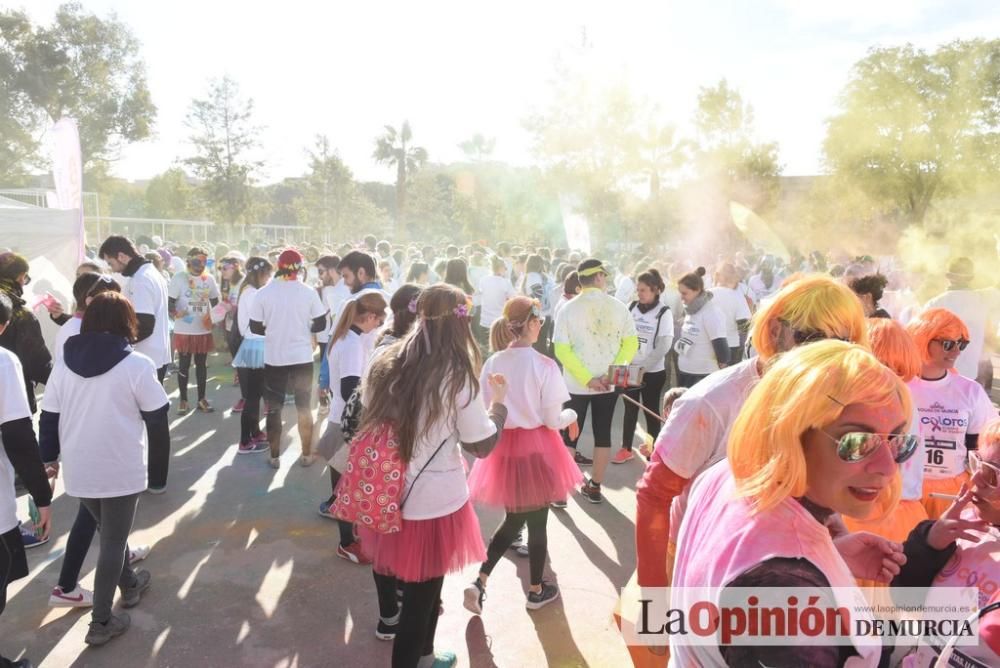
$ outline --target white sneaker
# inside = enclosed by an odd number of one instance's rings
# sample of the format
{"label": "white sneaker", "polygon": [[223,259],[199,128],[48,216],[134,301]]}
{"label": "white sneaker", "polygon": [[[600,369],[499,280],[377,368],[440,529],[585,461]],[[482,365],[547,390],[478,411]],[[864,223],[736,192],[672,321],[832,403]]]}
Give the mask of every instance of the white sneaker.
{"label": "white sneaker", "polygon": [[54,587],[50,595],[49,602],[50,607],[93,607],[93,596],[92,592],[77,585],[77,587],[69,592],[65,592],[58,586]]}
{"label": "white sneaker", "polygon": [[142,545],[138,545],[130,548],[129,559],[129,564],[132,565],[147,558],[151,550],[151,546]]}

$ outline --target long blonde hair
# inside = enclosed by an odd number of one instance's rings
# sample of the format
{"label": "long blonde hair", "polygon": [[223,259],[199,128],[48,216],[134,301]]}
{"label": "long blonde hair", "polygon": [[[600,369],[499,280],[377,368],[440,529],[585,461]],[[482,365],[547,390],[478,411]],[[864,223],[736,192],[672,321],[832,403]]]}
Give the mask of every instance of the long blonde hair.
{"label": "long blonde hair", "polygon": [[[860,346],[839,341],[828,340],[798,347],[780,356],[751,393],[734,424],[728,443],[728,457],[739,495],[752,500],[754,512],[765,512],[790,497],[803,497],[807,492],[807,466],[801,438],[809,429],[820,429],[836,421],[846,405],[857,404],[887,405],[897,398],[903,404],[903,415],[911,415],[911,395],[902,380],[868,351]],[[886,492],[890,496],[879,500],[879,507],[893,509],[900,496],[900,476],[898,470]]]}

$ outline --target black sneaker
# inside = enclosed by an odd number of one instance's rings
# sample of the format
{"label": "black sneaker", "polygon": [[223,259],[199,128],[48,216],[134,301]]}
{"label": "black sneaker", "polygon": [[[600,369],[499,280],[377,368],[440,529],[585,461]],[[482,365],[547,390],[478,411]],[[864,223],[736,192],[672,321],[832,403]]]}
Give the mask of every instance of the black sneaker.
{"label": "black sneaker", "polygon": [[377,639],[385,641],[392,641],[395,639],[399,625],[399,615],[397,615],[392,623],[386,621],[380,618],[376,629],[375,635]]}
{"label": "black sneaker", "polygon": [[603,498],[601,493],[599,484],[595,484],[592,480],[588,479],[580,489],[581,494],[589,501],[595,504],[599,504],[603,502]]}
{"label": "black sneaker", "polygon": [[151,575],[148,570],[141,570],[135,572],[136,580],[132,586],[122,589],[122,595],[123,599],[122,606],[126,608],[132,608],[139,604],[143,593],[148,589],[151,583]]}
{"label": "black sneaker", "polygon": [[587,457],[583,455],[578,451],[574,451],[574,461],[579,465],[584,466],[588,466],[593,464],[593,459]]}
{"label": "black sneaker", "polygon": [[561,500],[559,501],[554,501],[549,505],[554,509],[563,509],[567,508],[567,500]]}
{"label": "black sneaker", "polygon": [[464,591],[464,607],[471,612],[475,614],[481,614],[486,595],[484,586],[481,581],[477,577]]}
{"label": "black sneaker", "polygon": [[104,645],[112,639],[124,633],[129,627],[131,622],[130,617],[127,613],[119,613],[119,615],[112,615],[106,623],[91,622],[85,640],[88,645],[97,646]]}
{"label": "black sneaker", "polygon": [[536,610],[559,598],[559,591],[557,586],[544,582],[541,584],[541,590],[537,593],[533,592],[529,592],[527,597],[526,608],[530,610]]}
{"label": "black sneaker", "polygon": [[512,543],[508,549],[517,551],[526,546],[523,536],[523,528],[517,535]]}

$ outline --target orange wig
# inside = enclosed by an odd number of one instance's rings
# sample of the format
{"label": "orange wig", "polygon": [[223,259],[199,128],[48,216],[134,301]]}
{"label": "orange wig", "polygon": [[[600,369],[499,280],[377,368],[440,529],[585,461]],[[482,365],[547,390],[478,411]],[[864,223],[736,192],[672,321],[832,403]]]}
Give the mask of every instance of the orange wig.
{"label": "orange wig", "polygon": [[970,333],[964,322],[955,314],[947,309],[939,308],[932,308],[923,312],[911,320],[907,326],[907,330],[913,338],[921,357],[921,362],[926,363],[930,362],[929,344],[936,339],[970,339]]}
{"label": "orange wig", "polygon": [[890,318],[870,318],[868,324],[868,331],[871,349],[878,360],[897,374],[904,382],[908,382],[913,378],[919,376],[922,366],[922,357],[912,337],[902,325]]}

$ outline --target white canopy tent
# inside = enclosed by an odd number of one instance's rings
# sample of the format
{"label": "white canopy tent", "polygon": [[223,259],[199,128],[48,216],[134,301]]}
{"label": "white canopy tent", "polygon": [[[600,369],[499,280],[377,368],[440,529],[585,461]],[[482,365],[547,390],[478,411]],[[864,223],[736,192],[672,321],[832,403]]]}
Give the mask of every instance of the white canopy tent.
{"label": "white canopy tent", "polygon": [[[25,298],[29,307],[35,305],[49,292],[62,303],[65,309],[70,310],[73,304],[72,290],[81,244],[78,210],[64,210],[32,206],[16,200],[0,197],[0,249],[9,249],[26,257],[29,261],[31,282],[25,289]],[[58,327],[48,318],[45,308],[40,306],[34,311],[41,322],[46,341],[51,348]]]}

